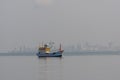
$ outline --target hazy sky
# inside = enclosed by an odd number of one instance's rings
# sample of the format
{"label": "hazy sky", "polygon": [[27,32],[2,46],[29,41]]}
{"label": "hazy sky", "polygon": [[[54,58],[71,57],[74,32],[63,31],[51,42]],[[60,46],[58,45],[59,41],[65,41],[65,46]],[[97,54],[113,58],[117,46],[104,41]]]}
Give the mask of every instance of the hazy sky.
{"label": "hazy sky", "polygon": [[54,41],[57,45],[61,42],[63,44],[71,44],[80,42],[80,43],[84,42],[97,43],[107,43],[111,41],[120,44],[120,36],[119,38],[120,32],[120,4],[120,0],[0,0],[0,50],[8,50],[12,49],[16,47],[26,45],[24,46],[34,47],[39,45],[42,41],[46,42],[50,41]]}

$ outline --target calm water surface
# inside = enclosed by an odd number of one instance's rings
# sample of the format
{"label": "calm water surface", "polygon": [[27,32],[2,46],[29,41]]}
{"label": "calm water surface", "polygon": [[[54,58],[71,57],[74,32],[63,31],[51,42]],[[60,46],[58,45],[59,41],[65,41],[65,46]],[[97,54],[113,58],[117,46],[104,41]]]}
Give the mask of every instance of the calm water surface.
{"label": "calm water surface", "polygon": [[99,56],[95,56],[91,55],[93,56],[65,56],[61,58],[40,58],[40,59],[36,56],[1,56],[0,59],[0,80],[120,80],[120,56],[115,55]]}

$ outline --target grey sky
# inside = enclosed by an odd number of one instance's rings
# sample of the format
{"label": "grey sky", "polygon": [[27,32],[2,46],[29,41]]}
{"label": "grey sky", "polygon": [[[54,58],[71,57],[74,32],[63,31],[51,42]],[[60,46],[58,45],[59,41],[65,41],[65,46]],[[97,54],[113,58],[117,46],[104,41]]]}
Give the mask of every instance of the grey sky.
{"label": "grey sky", "polygon": [[86,41],[94,43],[106,43],[110,41],[120,44],[120,40],[119,36],[120,32],[120,8],[119,10],[120,4],[119,6],[120,1],[118,0],[0,0],[0,50],[7,50],[12,49],[18,46],[24,45],[32,47],[39,46],[37,45],[43,41],[46,42],[51,41],[55,41],[58,45],[60,42],[64,44],[71,44],[81,42],[81,43]]}

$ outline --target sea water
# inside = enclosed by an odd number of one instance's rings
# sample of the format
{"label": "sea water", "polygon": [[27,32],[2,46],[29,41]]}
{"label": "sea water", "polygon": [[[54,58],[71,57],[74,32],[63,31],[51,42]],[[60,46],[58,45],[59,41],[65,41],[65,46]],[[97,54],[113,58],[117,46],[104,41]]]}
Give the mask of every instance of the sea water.
{"label": "sea water", "polygon": [[55,58],[51,57],[45,58],[39,58],[36,56],[0,56],[0,80],[120,80],[120,56],[118,55],[84,55],[81,55],[77,56],[64,56],[60,58]]}

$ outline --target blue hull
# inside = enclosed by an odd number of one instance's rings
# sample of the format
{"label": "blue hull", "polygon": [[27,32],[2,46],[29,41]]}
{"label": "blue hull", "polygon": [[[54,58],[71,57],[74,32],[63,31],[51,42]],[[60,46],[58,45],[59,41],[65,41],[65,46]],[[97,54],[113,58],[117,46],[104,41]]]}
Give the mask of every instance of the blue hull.
{"label": "blue hull", "polygon": [[62,53],[58,51],[59,52],[48,53],[50,54],[46,53],[40,53],[40,52],[36,54],[38,57],[62,57]]}

